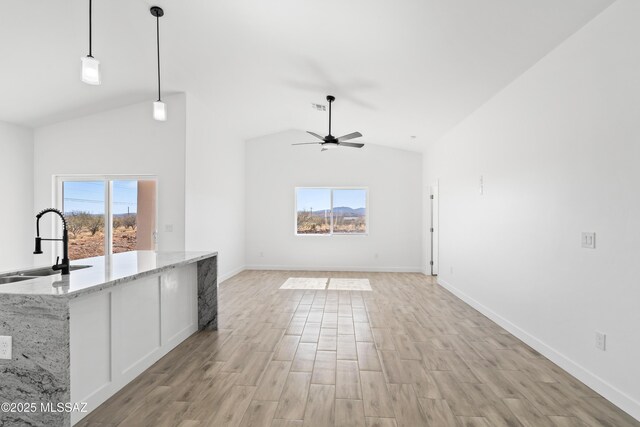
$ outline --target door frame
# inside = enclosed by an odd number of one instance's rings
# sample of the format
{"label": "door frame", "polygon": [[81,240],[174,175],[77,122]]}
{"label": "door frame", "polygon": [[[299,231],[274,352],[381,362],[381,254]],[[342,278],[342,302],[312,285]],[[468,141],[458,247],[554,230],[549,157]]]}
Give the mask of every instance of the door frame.
{"label": "door frame", "polygon": [[430,207],[429,222],[430,258],[429,260],[430,272],[432,276],[438,276],[439,258],[439,182],[437,179],[434,185],[429,187],[429,203]]}

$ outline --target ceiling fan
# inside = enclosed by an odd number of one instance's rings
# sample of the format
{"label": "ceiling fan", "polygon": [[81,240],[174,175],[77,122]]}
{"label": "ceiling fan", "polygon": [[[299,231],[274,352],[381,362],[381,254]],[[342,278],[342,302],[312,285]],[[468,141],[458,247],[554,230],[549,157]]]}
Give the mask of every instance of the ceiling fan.
{"label": "ceiling fan", "polygon": [[308,131],[306,132],[321,140],[319,142],[297,143],[291,145],[303,145],[322,144],[322,151],[326,151],[331,146],[341,146],[358,148],[362,148],[365,144],[361,143],[357,143],[345,142],[345,141],[360,137],[363,135],[359,132],[354,132],[337,138],[331,135],[331,104],[335,101],[335,97],[329,94],[326,98],[329,103],[329,134],[324,137],[316,133]]}

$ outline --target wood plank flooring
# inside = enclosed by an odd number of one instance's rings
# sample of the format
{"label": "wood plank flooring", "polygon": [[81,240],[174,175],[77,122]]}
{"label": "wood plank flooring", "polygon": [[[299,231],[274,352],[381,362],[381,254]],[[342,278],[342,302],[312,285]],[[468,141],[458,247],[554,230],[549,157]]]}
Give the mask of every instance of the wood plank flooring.
{"label": "wood plank flooring", "polygon": [[[383,427],[452,426],[640,426],[638,422],[435,283],[432,278],[419,274],[399,273],[327,273],[272,271],[246,271],[223,283],[219,290],[219,331],[196,333],[79,423],[80,426],[289,426]],[[369,278],[373,291],[301,290],[278,290],[288,277],[328,277]]]}

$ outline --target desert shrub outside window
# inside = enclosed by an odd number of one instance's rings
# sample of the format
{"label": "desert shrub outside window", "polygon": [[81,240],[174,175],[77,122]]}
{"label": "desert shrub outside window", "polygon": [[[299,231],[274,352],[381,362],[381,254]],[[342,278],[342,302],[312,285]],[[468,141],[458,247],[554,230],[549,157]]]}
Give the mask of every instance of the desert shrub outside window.
{"label": "desert shrub outside window", "polygon": [[363,187],[296,187],[295,192],[295,234],[300,235],[364,235],[368,233],[368,189]]}

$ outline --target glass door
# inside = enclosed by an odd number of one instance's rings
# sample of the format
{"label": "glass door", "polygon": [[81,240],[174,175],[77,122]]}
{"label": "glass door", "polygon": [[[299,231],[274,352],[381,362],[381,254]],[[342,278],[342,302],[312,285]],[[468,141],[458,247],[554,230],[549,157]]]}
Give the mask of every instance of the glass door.
{"label": "glass door", "polygon": [[69,232],[69,258],[73,260],[137,250],[156,250],[157,182],[154,178],[122,177],[75,177],[58,177],[62,197],[60,199],[62,210],[67,220]]}

